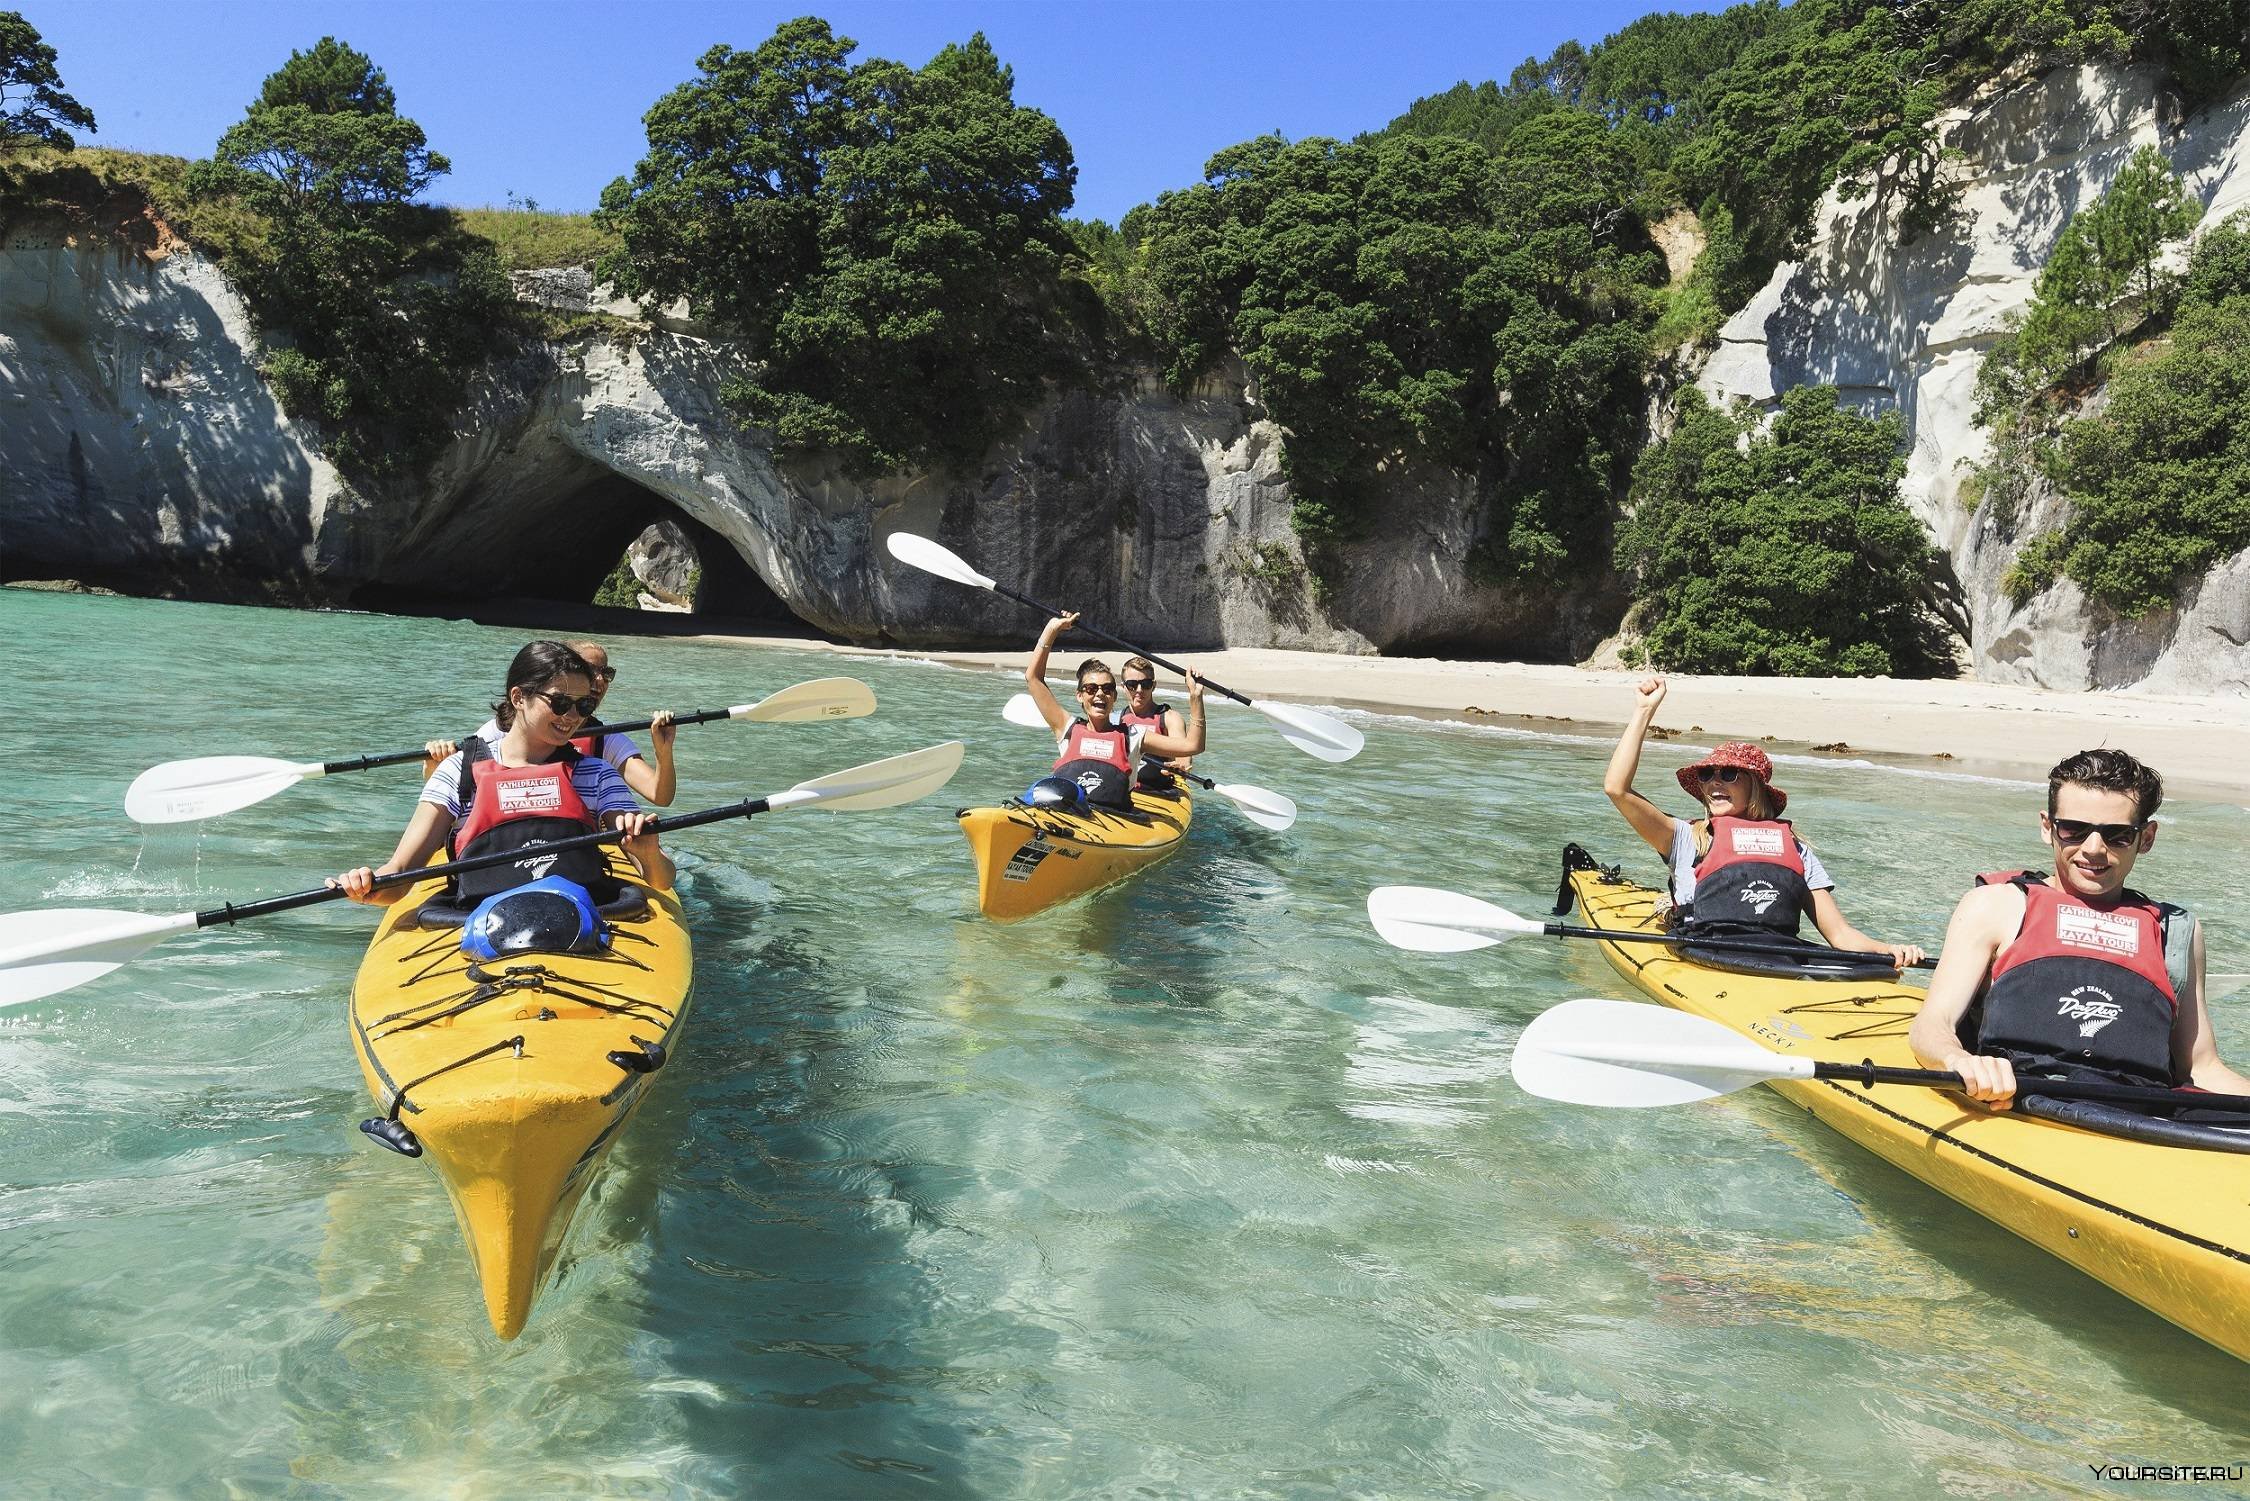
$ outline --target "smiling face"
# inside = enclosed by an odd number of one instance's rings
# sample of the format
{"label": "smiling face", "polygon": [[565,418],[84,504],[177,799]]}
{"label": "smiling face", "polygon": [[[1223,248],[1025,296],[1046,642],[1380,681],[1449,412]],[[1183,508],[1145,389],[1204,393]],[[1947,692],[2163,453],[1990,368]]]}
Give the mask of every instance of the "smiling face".
{"label": "smiling face", "polygon": [[1081,675],[1077,690],[1078,699],[1082,712],[1092,727],[1098,729],[1107,727],[1117,702],[1115,678],[1105,669],[1089,669]]}
{"label": "smiling face", "polygon": [[2110,901],[2121,891],[2138,856],[2152,846],[2157,831],[2153,821],[2141,825],[2134,794],[2063,782],[2054,792],[2054,813],[2041,815],[2042,838],[2053,848],[2055,880],[2062,889],[2083,899]]}
{"label": "smiling face", "polygon": [[[585,673],[564,672],[537,689],[519,687],[510,690],[510,698],[516,710],[516,722],[535,749],[543,752],[557,749],[579,731],[587,717],[581,706],[594,695],[594,684]],[[562,707],[556,707],[562,700],[570,701]]]}
{"label": "smiling face", "polygon": [[1745,819],[1763,818],[1765,800],[1761,794],[1761,785],[1755,773],[1735,767],[1702,768],[1710,776],[1698,778],[1698,793],[1709,817],[1728,816]]}

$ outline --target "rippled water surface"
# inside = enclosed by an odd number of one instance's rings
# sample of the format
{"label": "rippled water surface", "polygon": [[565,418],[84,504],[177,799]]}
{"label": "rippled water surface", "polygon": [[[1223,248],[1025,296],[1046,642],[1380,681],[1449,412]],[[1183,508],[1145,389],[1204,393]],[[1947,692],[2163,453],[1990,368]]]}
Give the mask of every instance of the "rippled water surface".
{"label": "rippled water surface", "polygon": [[[786,814],[681,834],[675,845],[698,947],[696,1016],[579,1222],[566,1268],[514,1345],[490,1335],[453,1217],[430,1169],[369,1145],[343,1002],[372,918],[341,903],[181,938],[85,988],[0,1015],[0,1491],[70,1497],[107,1489],[321,1495],[1704,1495],[2109,1493],[2089,1463],[2250,1460],[2243,1368],[1859,1151],[1763,1090],[1681,1110],[1597,1113],[1534,1102],[1506,1078],[1510,1041],[1541,1008],[1574,995],[1630,995],[1594,952],[1547,939],[1457,958],[1390,951],[1366,927],[1364,892],[1386,881],[1455,887],[1534,913],[1552,900],[1556,851],[1569,838],[1656,875],[1600,795],[1601,743],[1369,718],[1367,753],[1342,768],[1302,758],[1244,712],[1215,709],[1208,772],[1292,795],[1304,816],[1279,836],[1204,804],[1185,852],[1158,873],[1011,930],[979,921],[953,808],[1020,789],[1044,759],[1039,738],[998,719],[1008,679],[906,662],[620,638],[613,715],[744,702],[795,680],[849,671],[874,685],[883,710],[861,723],[684,730],[679,810],[733,800],[949,736],[971,743],[963,774],[933,801],[872,815]],[[475,725],[521,633],[436,622],[0,592],[0,630],[18,686],[18,808],[0,875],[0,911],[51,905],[170,911],[295,889],[389,849],[414,797],[409,769],[312,782],[223,821],[142,832],[121,815],[123,785],[157,760],[227,751],[311,759],[399,747]],[[1863,928],[1931,943],[1969,872],[2038,857],[2029,787],[1820,761],[1783,762],[1785,784]],[[2208,919],[2222,1043],[2250,1057],[2242,809],[2180,802],[2143,872]],[[1643,787],[1664,792],[1691,736],[1650,752]]]}

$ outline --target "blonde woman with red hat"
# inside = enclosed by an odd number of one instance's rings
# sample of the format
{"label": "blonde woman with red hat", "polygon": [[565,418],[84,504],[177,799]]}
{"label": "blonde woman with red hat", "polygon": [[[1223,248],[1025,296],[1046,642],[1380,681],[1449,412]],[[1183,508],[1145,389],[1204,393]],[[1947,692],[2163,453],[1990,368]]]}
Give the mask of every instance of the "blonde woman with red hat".
{"label": "blonde woman with red hat", "polygon": [[1667,814],[1633,788],[1642,746],[1668,687],[1662,677],[1649,677],[1637,687],[1637,704],[1607,768],[1603,790],[1636,833],[1668,861],[1676,924],[1705,934],[1771,937],[1781,944],[1799,938],[1800,921],[1809,915],[1822,938],[1838,950],[1885,954],[1902,969],[1924,958],[1919,946],[1884,944],[1859,931],[1840,912],[1831,880],[1820,860],[1782,816],[1789,798],[1772,781],[1771,759],[1758,746],[1742,741],[1724,743],[1676,774],[1683,789],[1702,804],[1705,816],[1692,821]]}

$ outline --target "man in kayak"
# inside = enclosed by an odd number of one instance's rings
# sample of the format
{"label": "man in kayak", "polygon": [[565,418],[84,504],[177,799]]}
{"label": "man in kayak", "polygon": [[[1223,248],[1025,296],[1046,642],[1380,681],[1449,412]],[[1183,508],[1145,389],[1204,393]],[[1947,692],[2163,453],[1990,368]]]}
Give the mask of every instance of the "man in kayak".
{"label": "man in kayak", "polygon": [[[1126,728],[1158,733],[1176,739],[1185,735],[1185,722],[1178,710],[1155,702],[1155,665],[1144,657],[1136,656],[1126,659],[1120,684],[1125,702],[1115,718]],[[1144,755],[1139,764],[1135,782],[1139,787],[1162,790],[1177,785],[1170,773],[1191,770],[1192,758],[1159,759]]]}
{"label": "man in kayak", "polygon": [[[601,730],[599,718],[589,717],[575,743],[581,754],[595,755],[617,769],[631,789],[644,800],[658,806],[670,806],[676,794],[675,738],[677,733],[671,709],[653,712],[650,733],[655,757],[653,766],[629,736]],[[594,641],[581,640],[563,643],[586,663],[593,676],[596,711],[618,675],[604,647]],[[452,740],[432,740],[425,745],[424,779],[434,775],[439,764],[460,747]],[[496,719],[488,721],[473,734],[490,742],[498,741],[502,731]]]}
{"label": "man in kayak", "polygon": [[1642,746],[1668,688],[1663,677],[1648,677],[1638,685],[1636,706],[1606,770],[1603,790],[1636,833],[1667,860],[1676,924],[1712,936],[1770,937],[1779,948],[1798,942],[1801,919],[1809,914],[1823,939],[1836,950],[1887,955],[1901,970],[1924,958],[1919,946],[1886,944],[1861,932],[1843,916],[1822,861],[1783,818],[1788,795],[1772,784],[1771,758],[1749,742],[1727,742],[1676,774],[1682,789],[1703,804],[1705,817],[1691,821],[1670,816],[1632,787]]}
{"label": "man in kayak", "polygon": [[643,813],[617,770],[601,758],[580,752],[571,744],[598,703],[593,668],[562,642],[536,641],[523,646],[509,666],[503,697],[493,706],[497,740],[477,736],[442,762],[423,788],[415,812],[391,857],[379,868],[358,867],[328,880],[355,902],[385,906],[402,898],[409,886],[370,888],[374,877],[421,866],[442,847],[461,858],[526,847],[526,859],[457,877],[455,899],[466,904],[548,875],[562,876],[586,888],[598,903],[617,894],[600,850],[587,848],[549,857],[528,846],[602,828],[623,829],[623,848],[649,886],[670,889],[675,869],[654,835],[641,832],[652,815]]}
{"label": "man in kayak", "polygon": [[1135,759],[1143,755],[1166,759],[1198,755],[1205,749],[1203,687],[1192,670],[1185,673],[1189,706],[1186,725],[1179,735],[1122,726],[1112,718],[1118,697],[1115,676],[1099,657],[1081,662],[1076,672],[1079,715],[1074,716],[1062,706],[1044,681],[1048,660],[1057,638],[1078,620],[1076,611],[1052,618],[1044,628],[1025,670],[1027,690],[1057,738],[1058,756],[1051,775],[1077,784],[1093,806],[1130,810]]}
{"label": "man in kayak", "polygon": [[1909,1033],[1910,1046],[1925,1065],[1958,1073],[1970,1098],[2003,1109],[2012,1101],[2018,1072],[2119,1084],[2246,1093],[2250,1080],[2219,1059],[2204,995],[2205,956],[2200,924],[2184,909],[2154,900],[2124,885],[2138,858],[2154,845],[2162,788],[2159,774],[2119,749],[2080,751],[2051,770],[2040,834],[2051,850],[2051,871],[1988,874],[1957,903],[1927,998]]}

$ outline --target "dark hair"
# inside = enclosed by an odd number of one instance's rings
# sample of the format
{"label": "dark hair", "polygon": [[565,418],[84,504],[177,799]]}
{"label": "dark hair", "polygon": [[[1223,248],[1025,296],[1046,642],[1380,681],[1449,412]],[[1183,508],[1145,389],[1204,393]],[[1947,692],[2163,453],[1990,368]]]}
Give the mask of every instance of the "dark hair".
{"label": "dark hair", "polygon": [[2050,819],[2054,816],[2059,790],[2065,783],[2103,791],[2129,793],[2135,798],[2138,821],[2145,822],[2155,815],[2164,794],[2160,774],[2120,749],[2102,748],[2081,751],[2056,765],[2049,774],[2047,808]]}
{"label": "dark hair", "polygon": [[1102,658],[1088,658],[1081,662],[1076,669],[1076,684],[1082,688],[1088,672],[1097,671],[1115,676]]}
{"label": "dark hair", "polygon": [[502,730],[511,728],[516,712],[510,695],[517,688],[532,690],[542,689],[559,678],[574,673],[593,681],[592,670],[587,662],[567,645],[553,640],[539,640],[528,643],[518,651],[510,663],[502,696],[493,706],[494,720]]}

